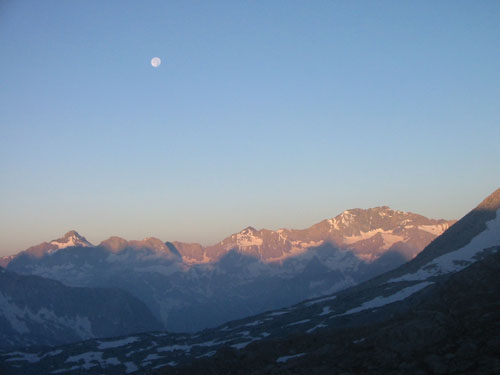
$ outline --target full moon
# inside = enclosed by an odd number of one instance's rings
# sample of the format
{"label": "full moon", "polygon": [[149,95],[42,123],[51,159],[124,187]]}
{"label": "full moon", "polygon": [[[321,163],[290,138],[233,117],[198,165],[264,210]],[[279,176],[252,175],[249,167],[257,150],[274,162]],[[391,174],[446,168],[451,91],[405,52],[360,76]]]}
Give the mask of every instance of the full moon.
{"label": "full moon", "polygon": [[158,57],[153,57],[151,61],[151,65],[156,68],[157,67],[161,64],[161,59]]}

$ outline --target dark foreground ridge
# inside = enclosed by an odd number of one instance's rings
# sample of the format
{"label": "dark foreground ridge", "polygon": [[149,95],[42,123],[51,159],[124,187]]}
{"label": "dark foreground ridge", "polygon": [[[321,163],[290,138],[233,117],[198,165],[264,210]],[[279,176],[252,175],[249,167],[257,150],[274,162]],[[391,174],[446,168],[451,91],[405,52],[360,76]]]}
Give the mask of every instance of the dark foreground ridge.
{"label": "dark foreground ridge", "polygon": [[464,270],[453,275],[445,281],[434,285],[413,298],[409,312],[397,314],[385,322],[360,327],[326,329],[314,334],[296,334],[282,339],[265,341],[251,344],[243,350],[227,349],[220,351],[212,357],[194,361],[191,365],[178,368],[170,367],[151,372],[158,374],[346,374],[500,374],[500,264],[500,253],[496,252]]}

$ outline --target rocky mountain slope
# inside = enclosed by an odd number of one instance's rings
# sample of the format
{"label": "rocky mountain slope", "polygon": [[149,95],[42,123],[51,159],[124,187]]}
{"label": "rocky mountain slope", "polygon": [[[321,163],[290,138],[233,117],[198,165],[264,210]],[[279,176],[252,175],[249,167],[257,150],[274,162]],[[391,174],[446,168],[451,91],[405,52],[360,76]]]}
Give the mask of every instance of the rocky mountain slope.
{"label": "rocky mountain slope", "polygon": [[75,231],[70,231],[61,238],[50,242],[44,242],[38,245],[31,247],[24,251],[19,254],[0,257],[0,267],[6,268],[11,261],[19,256],[23,254],[29,255],[30,257],[39,258],[43,257],[45,255],[50,254],[60,249],[71,247],[93,247],[93,245]]}
{"label": "rocky mountain slope", "polygon": [[131,333],[157,330],[162,327],[152,314],[142,302],[123,291],[115,289],[69,287],[55,281],[36,276],[25,276],[6,271],[0,267],[0,349],[4,349],[32,345],[55,345],[93,338],[115,336],[127,332]]}
{"label": "rocky mountain slope", "polygon": [[293,304],[300,301],[340,290],[396,267],[412,257],[453,222],[428,219],[419,215],[392,210],[386,206],[365,210],[357,209],[346,211],[335,218],[323,221],[305,230],[256,230],[250,227],[225,239],[214,246],[204,248],[200,245],[175,242],[163,242],[152,237],[141,241],[128,241],[114,236],[95,247],[75,232],[70,232],[61,239],[38,245],[16,255],[8,264],[8,269],[21,274],[33,274],[57,280],[71,286],[116,287],[128,291],[145,303],[170,332],[192,332],[228,321]]}
{"label": "rocky mountain slope", "polygon": [[155,333],[122,337],[105,341],[92,340],[59,348],[26,350],[2,354],[4,372],[12,374],[27,372],[46,373],[50,372],[91,374],[146,373],[169,374],[268,373],[325,374],[329,373],[420,374],[496,374],[500,368],[498,357],[500,305],[498,298],[500,288],[500,188],[455,225],[458,230],[450,230],[433,242],[413,260],[397,269],[358,285],[331,295],[309,300],[290,307],[267,312],[194,334]]}
{"label": "rocky mountain slope", "polygon": [[240,350],[236,347],[224,347],[212,355],[195,359],[183,366],[171,363],[150,372],[154,374],[218,374],[222,373],[245,374],[386,374],[500,374],[500,302],[497,297],[500,293],[500,246],[495,253],[444,280],[439,281],[418,293],[398,303],[402,305],[391,309],[381,307],[383,313],[389,315],[390,319],[380,318],[370,323],[363,323],[356,319],[311,332],[296,332],[288,336],[259,341]]}
{"label": "rocky mountain slope", "polygon": [[354,209],[345,211],[335,218],[324,220],[306,229],[301,230],[287,229],[282,229],[275,231],[265,229],[257,230],[252,227],[248,227],[214,245],[205,248],[198,244],[188,244],[177,242],[172,242],[187,263],[197,263],[212,262],[219,259],[232,249],[266,262],[281,261],[290,257],[305,253],[308,249],[327,244],[331,245],[339,249],[350,250],[359,258],[368,261],[374,261],[386,252],[391,251],[402,253],[407,259],[411,259],[436,237],[445,231],[454,221],[428,219],[418,214],[393,210],[386,206],[367,209]]}

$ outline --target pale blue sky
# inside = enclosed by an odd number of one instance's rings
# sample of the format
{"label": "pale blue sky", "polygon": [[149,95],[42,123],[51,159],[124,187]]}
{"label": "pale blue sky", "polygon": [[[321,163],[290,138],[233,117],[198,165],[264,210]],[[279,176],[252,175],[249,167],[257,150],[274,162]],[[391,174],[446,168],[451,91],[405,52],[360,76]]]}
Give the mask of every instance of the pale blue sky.
{"label": "pale blue sky", "polygon": [[[197,241],[208,245],[249,225],[259,228],[305,227],[349,208],[386,205],[434,217],[459,218],[500,185],[500,1],[44,1],[5,0],[0,5],[0,255],[11,254],[74,229],[96,243],[114,234],[133,240],[155,235],[163,240]],[[156,70],[149,63],[155,55],[163,60]]]}

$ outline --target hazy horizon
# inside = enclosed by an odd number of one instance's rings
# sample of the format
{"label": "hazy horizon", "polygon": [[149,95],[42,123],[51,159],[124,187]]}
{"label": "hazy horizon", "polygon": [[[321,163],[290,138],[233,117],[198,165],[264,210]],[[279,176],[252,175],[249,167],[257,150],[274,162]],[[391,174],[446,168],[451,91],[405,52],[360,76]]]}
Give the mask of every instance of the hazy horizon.
{"label": "hazy horizon", "polygon": [[[41,242],[56,239],[72,228],[96,244],[114,234],[129,240],[151,237],[210,245],[248,226],[271,229],[303,228],[352,208],[367,208],[384,205],[434,218],[459,219],[500,186],[498,171],[500,128],[500,22],[499,1],[469,2],[443,1],[318,2],[285,1],[252,3],[223,1],[212,2],[44,1],[4,1],[0,5],[0,47],[2,51],[0,91],[0,256],[13,254]],[[158,67],[151,66],[153,56],[162,59]]]}
{"label": "hazy horizon", "polygon": [[[0,254],[0,256],[5,255],[14,255],[20,251],[25,250],[29,247],[44,242],[48,242],[63,237],[63,235],[70,231],[75,231],[80,235],[84,237],[94,245],[98,245],[103,241],[113,236],[122,237],[127,240],[142,240],[151,237],[158,238],[164,242],[172,242],[177,241],[187,243],[199,243],[203,246],[208,246],[213,245],[235,233],[239,232],[247,227],[253,227],[258,230],[265,229],[271,230],[286,229],[306,229],[315,224],[323,220],[333,218],[345,211],[343,209],[342,212],[338,212],[337,214],[326,217],[300,227],[283,226],[271,227],[262,227],[250,225],[243,226],[230,233],[223,234],[221,237],[215,238],[209,242],[186,239],[180,239],[176,238],[172,239],[166,239],[153,235],[134,238],[130,238],[113,234],[100,238],[95,236],[93,237],[88,236],[84,233],[75,228],[70,228],[58,234],[55,234],[53,238],[49,239],[39,239],[38,242],[27,244],[23,249],[18,249],[11,253]],[[427,217],[431,219],[458,220],[466,214],[470,209],[457,217]],[[383,205],[377,205],[379,206],[367,207],[352,207],[349,209],[355,209],[359,208],[364,209],[379,207]],[[422,213],[406,210],[404,211],[420,214]],[[196,233],[193,232],[192,238],[196,238]],[[388,206],[392,209],[399,210],[396,208]]]}

